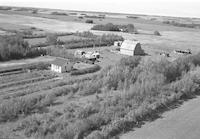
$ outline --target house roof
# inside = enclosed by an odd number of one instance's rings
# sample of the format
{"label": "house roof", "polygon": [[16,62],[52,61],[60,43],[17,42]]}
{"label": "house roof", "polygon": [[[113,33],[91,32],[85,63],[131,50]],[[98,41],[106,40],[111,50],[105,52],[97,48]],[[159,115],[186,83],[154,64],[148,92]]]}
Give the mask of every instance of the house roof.
{"label": "house roof", "polygon": [[68,59],[60,58],[56,58],[53,62],[52,60],[52,64],[60,66],[62,66],[68,62],[70,61]]}
{"label": "house roof", "polygon": [[122,49],[124,49],[134,51],[136,46],[138,46],[136,45],[141,43],[138,41],[130,40],[126,40],[122,43],[121,48]]}

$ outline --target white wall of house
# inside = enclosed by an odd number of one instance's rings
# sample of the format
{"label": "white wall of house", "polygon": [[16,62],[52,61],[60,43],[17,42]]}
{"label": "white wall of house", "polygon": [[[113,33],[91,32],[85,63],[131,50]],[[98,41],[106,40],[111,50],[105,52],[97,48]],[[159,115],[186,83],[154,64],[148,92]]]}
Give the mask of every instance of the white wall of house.
{"label": "white wall of house", "polygon": [[62,67],[57,65],[51,64],[51,70],[55,72],[62,73]]}

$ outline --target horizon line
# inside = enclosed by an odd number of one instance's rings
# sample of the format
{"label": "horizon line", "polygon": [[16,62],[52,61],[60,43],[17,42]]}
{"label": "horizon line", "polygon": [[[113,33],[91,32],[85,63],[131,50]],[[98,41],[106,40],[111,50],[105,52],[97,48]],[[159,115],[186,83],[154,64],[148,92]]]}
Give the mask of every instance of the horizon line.
{"label": "horizon line", "polygon": [[6,7],[21,8],[30,8],[41,9],[56,10],[70,11],[79,12],[83,12],[98,13],[113,14],[129,15],[147,16],[151,16],[164,17],[180,18],[189,18],[196,19],[200,19],[200,17],[192,16],[179,16],[169,15],[159,14],[161,15],[157,14],[147,14],[149,13],[145,14],[135,13],[119,12],[114,12],[102,11],[86,10],[69,9],[59,8],[54,8],[44,7],[32,6],[34,7],[28,6],[15,6],[3,4],[4,5],[0,5],[0,7]]}

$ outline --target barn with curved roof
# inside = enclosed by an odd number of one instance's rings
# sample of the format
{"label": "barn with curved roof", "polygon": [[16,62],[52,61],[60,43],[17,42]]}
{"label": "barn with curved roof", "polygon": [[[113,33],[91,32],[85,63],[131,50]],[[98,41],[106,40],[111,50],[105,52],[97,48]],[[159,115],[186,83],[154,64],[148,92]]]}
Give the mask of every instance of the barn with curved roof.
{"label": "barn with curved roof", "polygon": [[132,40],[125,40],[122,44],[120,48],[120,53],[126,55],[132,56],[137,55],[143,55],[145,54],[143,48],[142,50],[140,42]]}

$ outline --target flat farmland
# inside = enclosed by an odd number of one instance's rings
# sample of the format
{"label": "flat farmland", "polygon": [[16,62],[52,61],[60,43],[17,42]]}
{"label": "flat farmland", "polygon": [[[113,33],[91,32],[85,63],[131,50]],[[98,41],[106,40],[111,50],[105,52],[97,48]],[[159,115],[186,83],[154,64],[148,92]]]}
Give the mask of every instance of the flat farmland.
{"label": "flat farmland", "polygon": [[[190,49],[194,53],[198,53],[200,50],[200,46],[199,48],[200,40],[197,38],[200,38],[200,30],[191,30],[189,31],[160,31],[161,35],[162,36],[157,36],[153,35],[152,36],[153,32],[151,32],[148,34],[132,34],[117,32],[107,32],[107,33],[114,34],[123,36],[126,39],[132,39],[137,40],[142,44],[142,48],[146,51],[147,54],[151,55],[155,55],[161,52],[166,52],[170,53],[177,49],[179,50],[183,50]],[[92,31],[94,34],[101,35],[106,33],[105,31]]]}
{"label": "flat farmland", "polygon": [[[34,27],[42,29],[49,32],[69,32],[84,31],[91,30],[89,29],[93,26],[92,25],[84,23],[73,22],[73,21],[66,22],[53,19],[44,18],[38,17],[34,17],[22,15],[17,15],[0,14],[0,19],[1,17],[0,24],[7,26],[6,23],[11,23],[15,25],[22,26]],[[4,28],[3,26],[2,28]]]}

